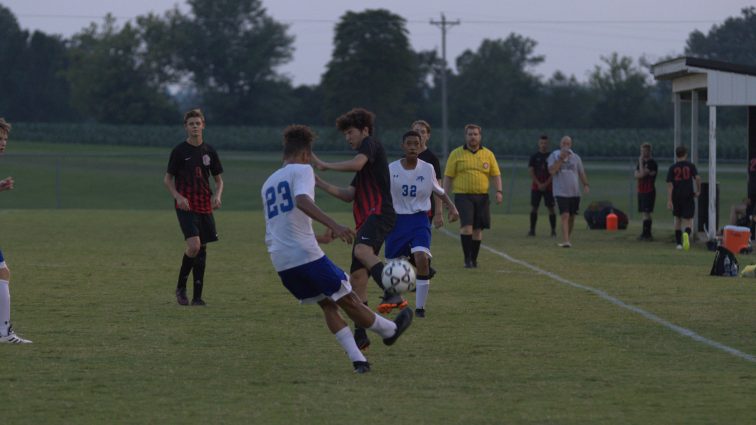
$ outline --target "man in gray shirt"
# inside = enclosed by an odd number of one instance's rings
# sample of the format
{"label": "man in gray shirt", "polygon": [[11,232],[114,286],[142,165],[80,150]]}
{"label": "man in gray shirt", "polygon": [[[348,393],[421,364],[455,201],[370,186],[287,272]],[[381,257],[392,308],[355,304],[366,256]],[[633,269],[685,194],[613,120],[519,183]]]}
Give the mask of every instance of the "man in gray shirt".
{"label": "man in gray shirt", "polygon": [[572,151],[572,138],[564,135],[560,142],[560,148],[551,153],[547,161],[550,174],[553,176],[552,184],[554,196],[559,209],[563,240],[558,246],[566,248],[571,247],[570,237],[574,224],[574,220],[579,208],[581,192],[580,182],[583,186],[583,192],[587,194],[590,189],[581,158]]}

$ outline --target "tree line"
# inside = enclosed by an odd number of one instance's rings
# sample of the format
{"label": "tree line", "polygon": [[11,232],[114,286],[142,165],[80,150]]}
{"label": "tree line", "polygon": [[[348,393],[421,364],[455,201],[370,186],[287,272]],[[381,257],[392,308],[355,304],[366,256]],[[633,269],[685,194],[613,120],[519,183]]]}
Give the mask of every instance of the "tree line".
{"label": "tree line", "polygon": [[[0,56],[5,64],[0,68],[0,115],[17,122],[92,122],[108,124],[174,124],[182,110],[201,105],[212,124],[230,125],[273,126],[295,122],[319,126],[331,126],[336,116],[358,104],[376,112],[380,128],[402,128],[415,117],[438,123],[441,109],[440,80],[445,72],[448,81],[449,119],[452,127],[474,122],[487,128],[669,128],[672,107],[669,83],[652,81],[648,63],[614,53],[603,56],[584,83],[559,71],[544,79],[533,71],[546,58],[536,53],[537,41],[515,33],[500,39],[486,39],[475,49],[466,50],[455,59],[456,71],[443,64],[436,51],[413,51],[405,18],[384,9],[345,12],[336,24],[331,58],[318,84],[296,86],[276,69],[291,60],[295,53],[289,27],[269,16],[260,0],[187,0],[188,12],[181,12],[177,7],[164,13],[139,16],[119,26],[110,14],[68,38],[22,29],[11,11],[0,4]],[[684,54],[756,66],[756,7],[749,7],[706,32],[693,31],[684,47]],[[719,122],[743,124],[742,114],[724,112]]]}

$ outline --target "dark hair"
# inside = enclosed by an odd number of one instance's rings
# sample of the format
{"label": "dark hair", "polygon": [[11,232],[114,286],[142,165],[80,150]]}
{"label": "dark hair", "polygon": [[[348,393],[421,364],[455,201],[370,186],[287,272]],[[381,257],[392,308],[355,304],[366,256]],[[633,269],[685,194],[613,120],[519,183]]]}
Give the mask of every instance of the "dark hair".
{"label": "dark hair", "polygon": [[303,125],[290,125],[284,129],[283,134],[284,157],[289,157],[298,154],[301,150],[311,151],[313,142],[315,135],[313,131],[308,127]]}
{"label": "dark hair", "polygon": [[547,134],[542,134],[539,138],[539,140],[549,140],[549,138]]}
{"label": "dark hair", "polygon": [[422,139],[421,134],[413,130],[411,130],[406,132],[405,132],[402,137],[402,143],[404,143],[408,137],[417,137],[418,139]]}
{"label": "dark hair", "polygon": [[676,159],[677,158],[681,158],[687,155],[687,149],[685,146],[679,145],[675,150]]}
{"label": "dark hair", "polygon": [[196,117],[200,118],[203,123],[206,121],[202,112],[199,108],[196,108],[189,111],[184,114],[184,124],[186,124],[189,119],[192,118]]}
{"label": "dark hair", "polygon": [[336,123],[336,127],[342,132],[347,130],[350,128],[355,128],[361,131],[365,128],[368,128],[368,134],[373,135],[374,119],[375,115],[371,112],[363,108],[355,108],[337,118]]}

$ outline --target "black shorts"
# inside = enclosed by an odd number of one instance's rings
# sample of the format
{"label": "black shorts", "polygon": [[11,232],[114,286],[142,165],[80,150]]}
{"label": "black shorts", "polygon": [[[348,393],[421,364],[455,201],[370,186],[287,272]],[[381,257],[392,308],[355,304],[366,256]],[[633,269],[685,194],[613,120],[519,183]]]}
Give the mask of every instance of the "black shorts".
{"label": "black shorts", "polygon": [[645,213],[650,213],[654,211],[656,195],[655,190],[651,192],[643,193],[638,193],[638,212]]}
{"label": "black shorts", "polygon": [[560,215],[563,214],[568,213],[571,215],[575,215],[578,213],[580,201],[580,197],[562,197],[558,196],[555,197],[559,210]]}
{"label": "black shorts", "polygon": [[691,195],[692,196],[680,197],[673,197],[673,217],[679,217],[685,219],[690,219],[694,217],[695,209],[695,197]]}
{"label": "black shorts", "polygon": [[181,229],[186,240],[191,237],[199,236],[202,245],[210,242],[214,242],[218,240],[218,237],[213,216],[212,214],[201,214],[193,212],[176,209],[176,212]]}
{"label": "black shorts", "polygon": [[357,232],[355,238],[352,253],[352,262],[350,268],[350,274],[360,269],[367,268],[355,257],[354,248],[357,244],[364,244],[372,247],[375,255],[378,255],[386,237],[394,227],[396,220],[396,214],[383,214],[381,215],[373,215],[369,216]]}
{"label": "black shorts", "polygon": [[553,193],[549,191],[531,190],[531,206],[534,208],[538,208],[540,204],[541,198],[543,198],[545,206],[549,208],[553,208],[555,204]]}
{"label": "black shorts", "polygon": [[475,229],[490,229],[490,204],[488,194],[454,194],[454,203],[458,210],[460,217],[460,224],[462,227],[470,225]]}

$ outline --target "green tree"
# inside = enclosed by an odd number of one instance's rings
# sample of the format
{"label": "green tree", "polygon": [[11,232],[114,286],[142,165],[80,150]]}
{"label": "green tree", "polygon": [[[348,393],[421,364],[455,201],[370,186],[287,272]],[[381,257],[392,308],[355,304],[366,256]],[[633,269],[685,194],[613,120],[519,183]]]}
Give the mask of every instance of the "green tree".
{"label": "green tree", "polygon": [[321,83],[324,96],[324,119],[331,123],[340,114],[356,106],[364,107],[376,113],[378,124],[385,127],[406,127],[414,117],[419,100],[417,94],[419,76],[418,59],[409,42],[406,22],[403,18],[384,9],[374,9],[361,12],[346,12],[335,27],[334,49]]}
{"label": "green tree", "polygon": [[652,95],[653,89],[648,80],[649,76],[648,72],[633,65],[633,59],[624,56],[620,57],[616,52],[609,56],[600,57],[606,68],[596,65],[590,77],[589,84],[596,97],[596,101],[592,114],[592,126],[608,128],[653,127],[660,125],[666,118],[659,113],[659,106],[656,98]]}
{"label": "green tree", "polygon": [[458,74],[450,82],[450,121],[457,125],[472,122],[491,127],[526,127],[538,124],[536,117],[540,84],[538,77],[531,72],[531,68],[543,62],[544,57],[534,54],[536,44],[534,40],[515,34],[510,34],[506,39],[484,40],[476,52],[466,50],[456,60]]}
{"label": "green tree", "polygon": [[18,82],[24,71],[20,66],[19,59],[23,56],[28,35],[25,31],[22,31],[15,16],[8,8],[0,5],[0,54],[2,58],[2,65],[0,65],[0,89],[2,89],[2,94],[0,94],[0,115],[12,120],[18,119],[14,112],[13,106],[16,99],[20,98],[23,94]]}
{"label": "green tree", "polygon": [[561,71],[556,71],[548,81],[542,86],[541,99],[542,104],[539,115],[542,124],[538,127],[553,128],[589,128],[591,123],[591,116],[595,99],[591,90],[587,85],[579,83],[574,76],[567,77]]}
{"label": "green tree", "polygon": [[146,48],[138,28],[129,23],[118,29],[112,15],[107,15],[101,27],[94,23],[73,37],[71,41],[68,76],[71,86],[73,104],[85,118],[105,123],[160,123],[175,122],[177,114],[176,106],[168,94],[163,82],[159,81],[147,59]]}
{"label": "green tree", "polygon": [[685,53],[689,55],[704,58],[748,65],[756,65],[756,7],[752,6],[741,10],[743,16],[727,18],[724,23],[712,26],[707,35],[697,30],[692,32],[689,36],[686,44]]}
{"label": "green tree", "polygon": [[176,10],[165,20],[171,31],[155,29],[156,33],[172,33],[169,45],[175,55],[175,69],[183,73],[195,86],[210,119],[217,123],[234,124],[281,124],[284,117],[293,109],[291,87],[288,79],[276,73],[275,68],[291,60],[293,37],[287,34],[287,26],[277,22],[267,14],[260,0],[187,0],[192,13],[184,16]]}

